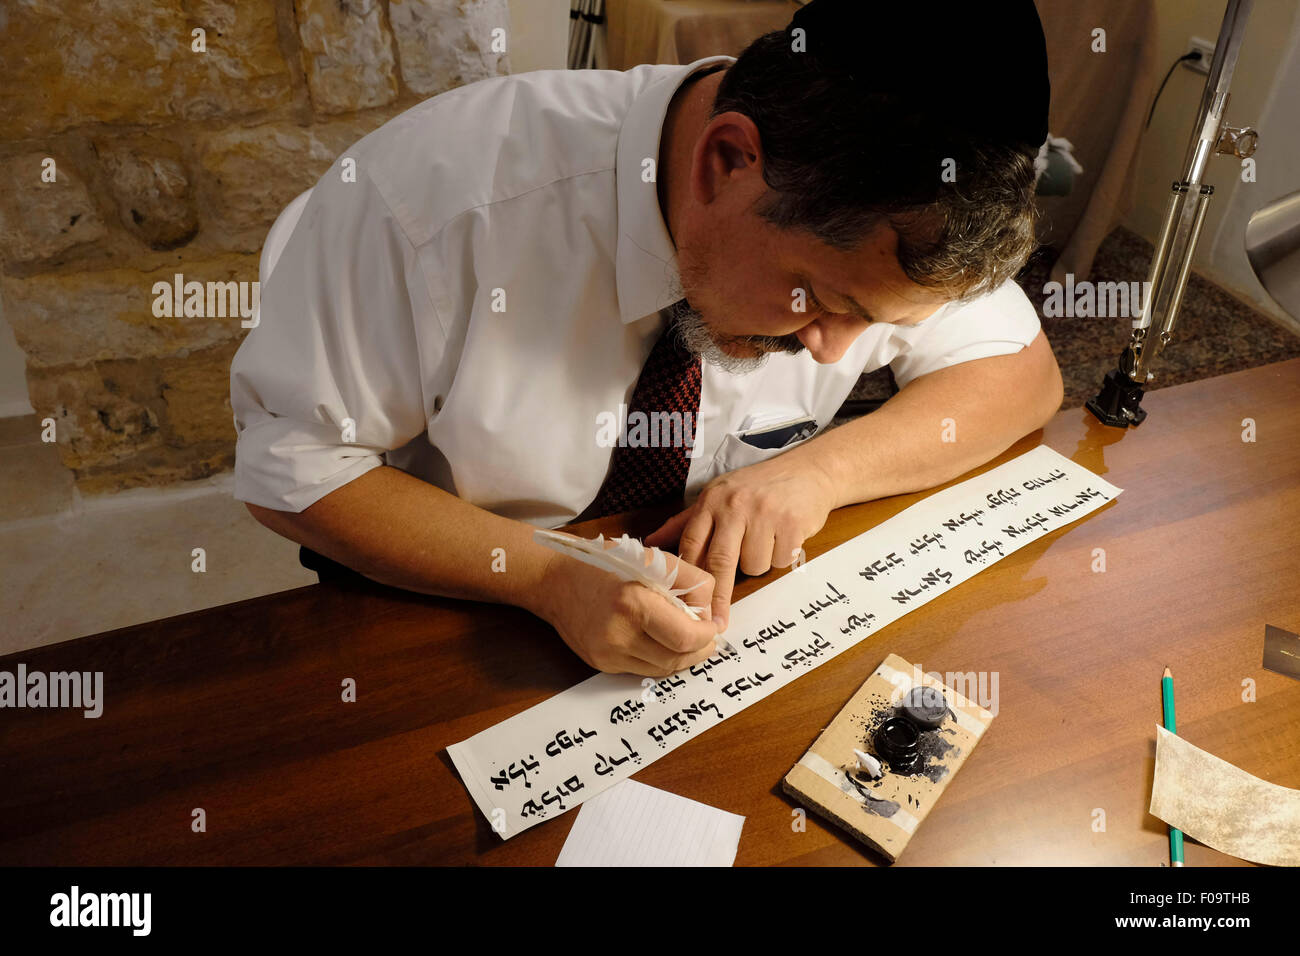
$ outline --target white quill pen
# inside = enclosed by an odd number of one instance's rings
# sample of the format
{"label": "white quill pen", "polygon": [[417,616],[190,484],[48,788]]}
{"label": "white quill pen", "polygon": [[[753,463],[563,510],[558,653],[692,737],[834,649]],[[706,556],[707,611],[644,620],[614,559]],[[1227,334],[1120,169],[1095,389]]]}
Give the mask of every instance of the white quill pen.
{"label": "white quill pen", "polygon": [[[618,538],[607,539],[613,546],[607,547],[603,533],[592,540],[543,529],[536,529],[533,536],[537,542],[585,563],[613,573],[621,579],[638,583],[661,595],[695,620],[700,620],[703,607],[689,605],[680,597],[705,584],[700,582],[689,588],[673,588],[681,563],[680,558],[669,568],[666,554],[656,547],[649,548],[648,560],[646,547],[640,541],[625,534]],[[715,637],[716,644],[734,654],[734,648],[719,635]]]}

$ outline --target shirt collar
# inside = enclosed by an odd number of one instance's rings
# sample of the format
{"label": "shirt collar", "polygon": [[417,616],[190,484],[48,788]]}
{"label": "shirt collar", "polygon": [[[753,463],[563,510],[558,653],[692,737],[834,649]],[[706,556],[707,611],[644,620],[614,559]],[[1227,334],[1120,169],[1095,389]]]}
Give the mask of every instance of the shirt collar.
{"label": "shirt collar", "polygon": [[643,159],[652,158],[657,166],[663,125],[670,102],[682,83],[696,72],[713,64],[736,62],[731,56],[711,56],[678,68],[647,86],[633,102],[622,125],[618,141],[616,165],[618,235],[616,259],[616,282],[621,322],[628,324],[671,305],[680,297],[674,294],[679,279],[675,248],[658,203],[656,184],[642,181]]}

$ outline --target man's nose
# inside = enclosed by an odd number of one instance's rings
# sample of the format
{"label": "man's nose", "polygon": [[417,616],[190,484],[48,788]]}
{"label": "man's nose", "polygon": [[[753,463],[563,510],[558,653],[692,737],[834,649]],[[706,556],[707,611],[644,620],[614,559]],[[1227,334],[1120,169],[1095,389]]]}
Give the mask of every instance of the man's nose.
{"label": "man's nose", "polygon": [[855,317],[846,316],[842,318],[818,318],[795,333],[814,359],[821,364],[829,364],[839,361],[858,337],[867,327],[867,323]]}

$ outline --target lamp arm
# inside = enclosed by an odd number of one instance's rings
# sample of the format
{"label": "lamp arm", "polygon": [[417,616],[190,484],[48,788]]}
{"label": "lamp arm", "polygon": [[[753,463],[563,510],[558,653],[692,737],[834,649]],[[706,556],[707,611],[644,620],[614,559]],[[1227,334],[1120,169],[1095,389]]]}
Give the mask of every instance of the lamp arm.
{"label": "lamp arm", "polygon": [[1144,386],[1155,378],[1150,369],[1174,337],[1174,329],[1213,187],[1202,182],[1209,157],[1218,152],[1246,158],[1254,153],[1258,137],[1254,129],[1227,127],[1223,116],[1230,97],[1229,90],[1253,0],[1228,0],[1214,54],[1185,156],[1182,179],[1173,183],[1161,233],[1154,251],[1140,319],[1135,321],[1129,343],[1121,354],[1116,368],[1106,374],[1100,393],[1085,405],[1104,424],[1121,427],[1140,424],[1147,414],[1140,406]]}

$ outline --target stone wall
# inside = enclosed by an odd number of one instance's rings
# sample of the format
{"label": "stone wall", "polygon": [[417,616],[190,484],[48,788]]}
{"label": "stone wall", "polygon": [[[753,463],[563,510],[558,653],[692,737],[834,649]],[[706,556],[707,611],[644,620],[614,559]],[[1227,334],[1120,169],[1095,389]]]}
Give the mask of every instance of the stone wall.
{"label": "stone wall", "polygon": [[228,393],[229,363],[244,332],[239,314],[156,316],[154,284],[180,273],[186,282],[254,282],[266,231],[287,202],[318,179],[343,149],[426,96],[508,70],[508,0],[13,0],[0,7],[0,260],[3,309],[27,358],[28,391],[38,419],[54,418],[60,454],[83,491],[102,491],[204,477],[232,466],[235,438]]}

